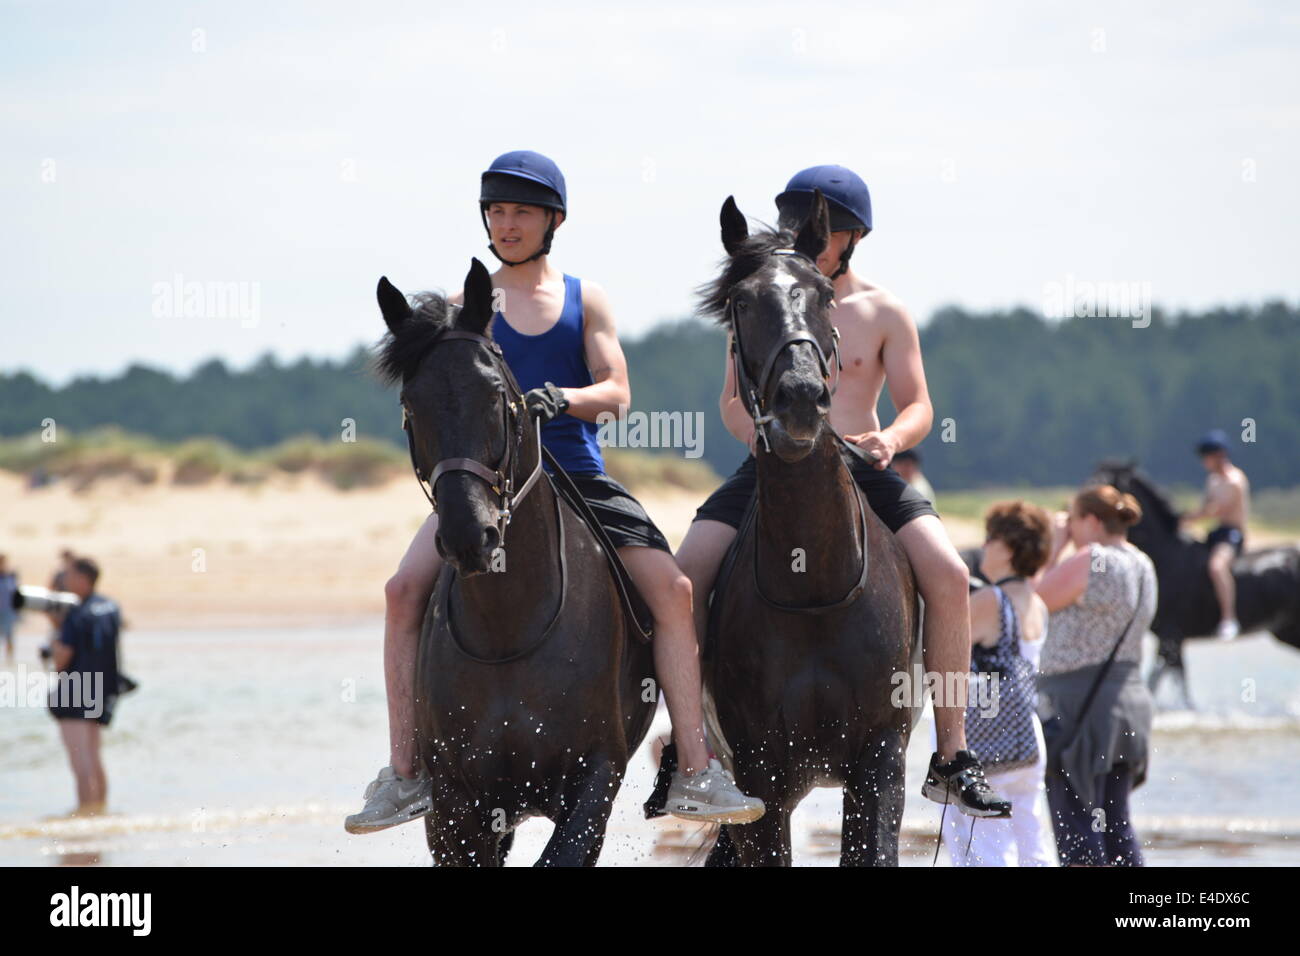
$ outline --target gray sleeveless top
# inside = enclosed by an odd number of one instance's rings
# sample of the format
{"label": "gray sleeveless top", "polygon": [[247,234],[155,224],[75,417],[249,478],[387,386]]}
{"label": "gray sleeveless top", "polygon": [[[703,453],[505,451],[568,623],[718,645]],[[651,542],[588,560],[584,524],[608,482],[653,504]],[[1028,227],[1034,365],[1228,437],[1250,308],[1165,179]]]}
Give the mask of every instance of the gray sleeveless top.
{"label": "gray sleeveless top", "polygon": [[[1041,656],[1040,673],[1061,674],[1104,663],[1123,629],[1132,621],[1116,656],[1116,661],[1139,662],[1141,654],[1141,640],[1154,617],[1157,599],[1157,584],[1153,565],[1149,558],[1133,545],[1111,546],[1095,543],[1090,546],[1091,562],[1089,578],[1085,593],[1079,601],[1050,615],[1048,633]],[[1141,589],[1142,606],[1134,617],[1142,580],[1146,583]]]}

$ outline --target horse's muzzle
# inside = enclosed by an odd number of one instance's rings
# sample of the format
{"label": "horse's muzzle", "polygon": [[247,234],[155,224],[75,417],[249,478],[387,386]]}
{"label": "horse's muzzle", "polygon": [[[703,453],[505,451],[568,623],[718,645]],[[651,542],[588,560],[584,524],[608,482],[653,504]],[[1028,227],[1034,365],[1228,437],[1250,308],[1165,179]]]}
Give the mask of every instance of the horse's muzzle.
{"label": "horse's muzzle", "polygon": [[464,577],[471,576],[493,570],[497,551],[501,543],[499,529],[494,525],[481,526],[478,542],[450,543],[440,529],[435,538],[435,544],[438,552],[445,562],[451,565]]}

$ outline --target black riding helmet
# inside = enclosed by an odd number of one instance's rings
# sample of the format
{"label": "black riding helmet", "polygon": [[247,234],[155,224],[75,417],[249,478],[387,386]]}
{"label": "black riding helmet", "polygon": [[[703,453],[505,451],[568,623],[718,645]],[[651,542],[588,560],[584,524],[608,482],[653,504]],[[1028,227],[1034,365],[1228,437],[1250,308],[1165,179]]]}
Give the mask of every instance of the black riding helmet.
{"label": "black riding helmet", "polygon": [[550,159],[534,151],[520,150],[506,153],[496,158],[482,176],[479,202],[481,217],[486,231],[490,234],[486,216],[488,206],[494,202],[507,202],[539,206],[549,210],[549,222],[541,247],[531,256],[518,262],[512,262],[503,258],[493,243],[489,242],[489,249],[503,264],[511,266],[520,265],[549,253],[555,227],[555,212],[567,213],[567,200],[565,180],[557,165]]}

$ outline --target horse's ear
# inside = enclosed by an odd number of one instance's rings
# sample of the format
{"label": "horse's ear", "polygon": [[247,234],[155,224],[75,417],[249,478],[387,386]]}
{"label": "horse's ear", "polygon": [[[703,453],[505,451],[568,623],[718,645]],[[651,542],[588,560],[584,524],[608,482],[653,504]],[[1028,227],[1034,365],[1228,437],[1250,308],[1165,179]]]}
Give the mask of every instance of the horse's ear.
{"label": "horse's ear", "polygon": [[464,280],[463,305],[455,319],[457,327],[480,334],[486,334],[486,330],[493,314],[493,287],[491,277],[486,267],[475,257]]}
{"label": "horse's ear", "polygon": [[412,315],[412,310],[404,294],[393,285],[385,276],[379,280],[377,288],[377,297],[379,306],[384,319],[391,332],[396,333],[401,325],[407,321]]}
{"label": "horse's ear", "polygon": [[748,235],[748,228],[747,221],[744,215],[738,208],[733,196],[728,196],[721,209],[720,219],[722,244],[729,255],[734,255]]}
{"label": "horse's ear", "polygon": [[828,208],[822,192],[818,188],[814,194],[808,218],[799,229],[794,249],[815,261],[823,252],[828,244],[830,232]]}

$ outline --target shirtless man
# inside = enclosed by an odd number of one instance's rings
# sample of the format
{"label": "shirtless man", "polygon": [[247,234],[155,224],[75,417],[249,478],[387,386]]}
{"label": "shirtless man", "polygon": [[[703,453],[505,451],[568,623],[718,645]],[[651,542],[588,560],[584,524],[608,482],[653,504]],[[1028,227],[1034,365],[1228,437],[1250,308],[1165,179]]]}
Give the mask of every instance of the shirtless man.
{"label": "shirtless man", "polygon": [[[667,541],[639,503],[605,472],[594,423],[600,412],[620,413],[631,404],[627,368],[608,298],[600,286],[564,274],[548,259],[553,236],[566,217],[567,189],[557,164],[536,152],[521,150],[500,155],[482,175],[479,204],[491,251],[503,264],[491,277],[502,305],[492,319],[492,336],[523,390],[529,412],[543,421],[541,439],[580,490],[612,541],[654,618],[653,657],[672,722],[681,765],[670,786],[667,811],[681,817],[712,822],[749,823],[763,815],[763,801],[741,794],[730,775],[709,753],[703,729],[701,683],[689,581],[675,563]],[[432,780],[415,755],[413,681],[418,640],[425,611],[442,563],[437,547],[438,518],[435,512],[426,519],[386,587],[384,658],[390,733],[390,763],[366,789],[364,808],[344,821],[349,833],[370,833],[421,817],[431,810]],[[461,305],[462,292],[449,300]]]}
{"label": "shirtless man", "polygon": [[1196,448],[1207,474],[1204,502],[1196,511],[1184,515],[1182,520],[1193,521],[1205,518],[1217,518],[1218,524],[1205,539],[1210,551],[1208,570],[1221,609],[1221,619],[1216,632],[1217,637],[1224,640],[1233,640],[1240,632],[1235,606],[1235,585],[1231,565],[1244,548],[1244,533],[1248,519],[1250,492],[1248,480],[1244,472],[1230,461],[1226,433],[1217,429],[1206,434]]}
{"label": "shirtless man", "polygon": [[[806,220],[816,188],[824,194],[830,211],[831,239],[816,264],[832,281],[836,300],[829,317],[839,331],[843,368],[830,414],[832,428],[875,460],[874,467],[853,456],[846,460],[873,510],[895,534],[906,551],[925,602],[923,651],[925,671],[942,675],[969,673],[971,649],[967,571],[931,505],[888,466],[895,454],[920,442],[930,430],[933,417],[915,324],[898,299],[848,268],[855,245],[872,228],[870,199],[866,184],[853,172],[841,166],[818,166],[797,173],[777,199],[780,228],[795,230]],[[754,424],[735,393],[732,362],[727,358],[720,408],[727,429],[751,449],[751,456],[698,510],[693,525],[675,556],[693,585],[697,631],[703,632],[712,584],[756,486]],[[938,751],[932,756],[923,792],[929,799],[952,804],[972,816],[1010,816],[1011,805],[988,786],[977,757],[966,749],[963,701],[934,701]],[[898,414],[888,427],[882,428],[874,409],[886,379]]]}

